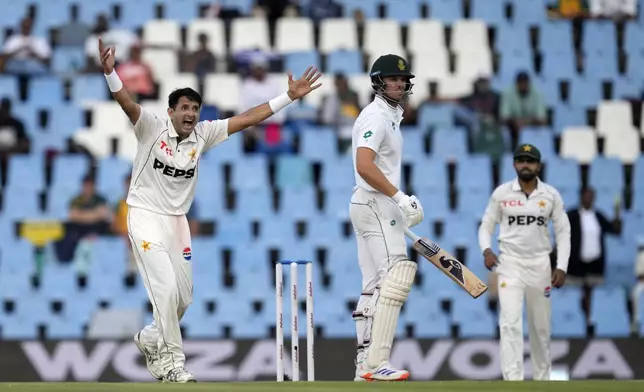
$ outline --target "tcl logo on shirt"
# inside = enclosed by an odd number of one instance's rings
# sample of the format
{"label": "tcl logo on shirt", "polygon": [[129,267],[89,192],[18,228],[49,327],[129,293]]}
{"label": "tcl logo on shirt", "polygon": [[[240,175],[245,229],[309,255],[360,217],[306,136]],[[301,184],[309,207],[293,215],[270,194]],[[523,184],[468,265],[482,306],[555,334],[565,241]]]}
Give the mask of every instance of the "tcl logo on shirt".
{"label": "tcl logo on shirt", "polygon": [[502,201],[501,203],[503,207],[520,207],[524,206],[524,205],[523,201],[519,200],[504,200],[506,201]]}
{"label": "tcl logo on shirt", "polygon": [[523,226],[527,226],[535,223],[539,226],[542,226],[546,224],[546,218],[542,216],[520,215],[513,216],[508,216],[508,225],[510,226],[514,225]]}
{"label": "tcl logo on shirt", "polygon": [[195,170],[194,168],[187,170],[178,169],[172,166],[167,165],[155,158],[153,165],[154,169],[162,170],[162,174],[172,177],[183,177],[187,179],[192,178],[194,175]]}

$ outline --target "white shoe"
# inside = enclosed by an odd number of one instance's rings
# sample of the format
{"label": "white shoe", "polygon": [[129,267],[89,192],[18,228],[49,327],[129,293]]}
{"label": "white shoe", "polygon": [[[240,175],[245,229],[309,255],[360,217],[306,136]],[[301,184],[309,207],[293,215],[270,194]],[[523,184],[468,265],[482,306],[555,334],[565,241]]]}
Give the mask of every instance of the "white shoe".
{"label": "white shoe", "polygon": [[163,383],[181,383],[196,382],[194,375],[187,371],[182,367],[171,369],[163,378]]}
{"label": "white shoe", "polygon": [[362,350],[358,352],[357,357],[355,362],[356,368],[356,370],[354,380],[356,382],[362,382],[367,381],[366,379],[362,377],[366,372],[367,369],[366,364],[366,352]]}
{"label": "white shoe", "polygon": [[361,377],[368,381],[406,381],[409,377],[409,371],[405,370],[397,369],[392,366],[388,362],[384,362],[379,366],[372,370],[364,371]]}
{"label": "white shoe", "polygon": [[142,343],[140,339],[140,332],[134,336],[134,342],[136,346],[144,357],[146,361],[146,365],[149,372],[155,379],[160,380],[162,379],[164,374],[163,370],[160,365],[160,357],[157,351],[152,351],[147,349]]}

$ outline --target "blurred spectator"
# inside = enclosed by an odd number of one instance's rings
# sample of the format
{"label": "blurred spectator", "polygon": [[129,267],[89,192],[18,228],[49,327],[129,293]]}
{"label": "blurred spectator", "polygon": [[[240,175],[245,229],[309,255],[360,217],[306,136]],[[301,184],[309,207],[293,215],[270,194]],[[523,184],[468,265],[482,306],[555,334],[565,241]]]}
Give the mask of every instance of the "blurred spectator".
{"label": "blurred spectator", "polygon": [[88,58],[88,72],[100,72],[102,69],[100,62],[98,51],[98,37],[101,36],[106,47],[111,46],[116,48],[115,55],[117,62],[123,62],[127,60],[129,56],[131,46],[138,43],[139,39],[135,33],[128,29],[110,29],[108,18],[105,14],[98,15],[90,36],[85,40],[85,53]]}
{"label": "blurred spectator", "polygon": [[343,153],[347,151],[351,148],[352,138],[352,131],[354,123],[358,116],[361,109],[358,100],[358,94],[353,90],[349,86],[347,78],[342,73],[335,75],[335,92],[324,96],[320,108],[320,122],[335,128],[340,144],[340,149]]}
{"label": "blurred spectator", "polygon": [[639,326],[639,323],[644,321],[639,317],[642,312],[640,310],[641,303],[640,298],[644,292],[644,249],[641,245],[635,262],[635,276],[637,281],[632,291],[633,315],[633,327],[636,331]]}
{"label": "blurred spectator", "polygon": [[603,213],[594,208],[595,191],[591,188],[585,188],[581,190],[580,207],[572,209],[567,212],[571,227],[571,252],[568,270],[568,279],[570,284],[582,284],[584,289],[583,307],[588,317],[590,313],[590,294],[592,286],[603,283],[605,268],[605,250],[604,237],[607,233],[619,235],[621,231],[621,222],[619,212],[619,203],[615,207],[615,218],[612,222],[607,219]]}
{"label": "blurred spectator", "polygon": [[141,59],[141,46],[137,43],[130,46],[130,59],[116,66],[116,71],[123,82],[123,86],[132,94],[134,94],[140,99],[156,99],[157,95],[154,79],[151,67]]}
{"label": "blurred spectator", "polygon": [[338,18],[342,16],[342,8],[338,2],[334,0],[303,0],[301,2],[302,14],[307,16],[317,22],[323,19],[330,18]]}
{"label": "blurred spectator", "polygon": [[558,0],[555,5],[549,6],[554,16],[566,18],[571,18],[584,17],[588,15],[588,0]]}
{"label": "blurred spectator", "polygon": [[[84,176],[82,183],[82,188],[81,193],[70,201],[70,208],[68,220],[65,226],[65,236],[59,241],[55,245],[56,252],[59,260],[63,262],[70,261],[73,257],[75,265],[79,265],[79,256],[76,251],[78,246],[84,238],[91,239],[94,235],[108,234],[110,225],[109,224],[110,212],[105,198],[96,192],[94,179],[90,176]],[[85,247],[83,246],[80,253],[85,253]]]}
{"label": "blurred spectator", "polygon": [[9,158],[12,154],[21,153],[29,153],[30,141],[26,133],[23,123],[12,115],[12,105],[11,100],[7,98],[3,98],[0,102],[0,177],[4,183],[1,185],[5,185],[7,176],[7,166]]}
{"label": "blurred spectator", "polygon": [[[268,61],[266,57],[261,54],[257,54],[251,59],[250,66],[250,75],[242,83],[240,90],[240,97],[239,112],[243,112],[257,105],[267,102],[274,97],[282,93],[285,86],[279,84],[268,78],[267,72],[268,68]],[[257,146],[265,151],[274,152],[279,152],[286,144],[282,137],[282,125],[285,120],[288,108],[275,114],[251,131],[243,133],[250,150],[254,150]],[[299,78],[295,74],[293,78]],[[260,145],[255,146],[255,142]]]}
{"label": "blurred spectator", "polygon": [[193,201],[190,209],[186,215],[188,222],[191,235],[193,238],[200,235],[201,232],[200,227],[200,222],[197,217],[198,213],[198,205],[196,201]]}
{"label": "blurred spectator", "polygon": [[501,100],[501,117],[510,130],[512,138],[512,149],[518,144],[519,132],[523,127],[528,126],[545,125],[547,120],[546,115],[546,107],[541,95],[530,82],[530,77],[526,72],[522,71],[517,74],[516,83],[503,93]]}
{"label": "blurred spectator", "polygon": [[20,33],[15,33],[10,36],[5,43],[3,48],[4,72],[17,75],[36,75],[48,73],[49,62],[51,54],[51,48],[46,39],[32,35],[33,20],[28,17],[21,20]]}
{"label": "blurred spectator", "polygon": [[473,91],[470,95],[461,98],[458,102],[461,106],[467,109],[478,116],[485,116],[490,117],[493,121],[498,121],[499,117],[500,99],[500,95],[495,91],[491,89],[490,82],[487,77],[480,77],[474,82]]}
{"label": "blurred spectator", "polygon": [[71,20],[67,23],[58,28],[57,43],[62,46],[66,46],[83,47],[85,44],[87,39],[92,32],[92,27],[79,20],[79,10],[78,5],[74,4],[71,7]]}
{"label": "blurred spectator", "polygon": [[199,49],[192,53],[187,60],[187,72],[195,73],[200,80],[203,80],[208,73],[216,72],[216,59],[212,52],[208,49],[209,41],[209,37],[204,33],[198,35],[199,45]]}
{"label": "blurred spectator", "polygon": [[590,15],[593,17],[600,17],[616,19],[634,18],[637,14],[637,0],[589,0],[590,4]]}
{"label": "blurred spectator", "polygon": [[116,203],[113,212],[113,218],[111,224],[111,231],[116,235],[121,236],[126,243],[127,255],[126,253],[127,267],[127,274],[131,276],[135,276],[137,271],[137,266],[131,246],[128,232],[127,217],[129,207],[126,202],[127,197],[131,180],[131,175],[127,175],[124,179],[124,191],[123,198]]}

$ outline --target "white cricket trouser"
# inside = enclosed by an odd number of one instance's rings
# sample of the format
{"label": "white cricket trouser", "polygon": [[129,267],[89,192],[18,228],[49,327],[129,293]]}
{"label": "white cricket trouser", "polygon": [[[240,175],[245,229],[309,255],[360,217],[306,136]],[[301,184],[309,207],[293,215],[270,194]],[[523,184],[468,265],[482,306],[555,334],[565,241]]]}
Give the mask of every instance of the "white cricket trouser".
{"label": "white cricket trouser", "polygon": [[380,193],[367,191],[359,187],[352,195],[350,207],[350,216],[357,240],[358,260],[362,276],[362,283],[361,294],[353,317],[356,322],[357,340],[359,349],[364,345],[369,345],[371,338],[371,323],[377,298],[374,294],[392,266],[399,261],[408,259],[402,214],[400,208],[388,197]]}
{"label": "white cricket trouser", "polygon": [[510,380],[515,381],[524,379],[524,353],[523,322],[522,318],[524,295],[526,300],[526,312],[529,330],[530,352],[533,365],[533,380],[550,380],[551,364],[550,348],[551,328],[551,269],[549,256],[543,256],[532,260],[520,259],[501,255],[499,259],[499,265],[496,270],[498,274],[498,294],[500,306],[500,316],[499,320],[502,373],[504,380]]}
{"label": "white cricket trouser", "polygon": [[143,344],[153,350],[158,350],[161,357],[161,365],[166,372],[176,367],[183,367],[185,360],[182,348],[182,340],[179,321],[192,301],[193,293],[191,238],[186,216],[174,216],[158,214],[144,209],[130,207],[128,214],[128,226],[129,236],[139,271],[153,307],[154,321],[142,330],[140,337]]}

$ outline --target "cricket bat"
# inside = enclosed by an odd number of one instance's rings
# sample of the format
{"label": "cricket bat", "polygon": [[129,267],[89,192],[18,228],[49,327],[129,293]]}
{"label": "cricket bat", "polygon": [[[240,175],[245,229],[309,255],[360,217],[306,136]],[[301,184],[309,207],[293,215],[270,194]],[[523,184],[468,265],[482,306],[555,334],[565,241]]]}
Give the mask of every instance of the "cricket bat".
{"label": "cricket bat", "polygon": [[405,235],[412,240],[414,249],[466,291],[474,298],[477,298],[487,291],[488,287],[471,270],[449,253],[442,249],[435,243],[429,239],[420,237],[407,228],[405,228]]}

